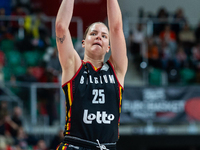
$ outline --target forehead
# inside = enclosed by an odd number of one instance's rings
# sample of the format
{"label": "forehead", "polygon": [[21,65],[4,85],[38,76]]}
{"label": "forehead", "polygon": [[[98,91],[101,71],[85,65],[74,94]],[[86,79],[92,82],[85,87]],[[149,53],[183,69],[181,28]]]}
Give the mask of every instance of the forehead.
{"label": "forehead", "polygon": [[96,23],[92,25],[89,30],[91,32],[95,30],[95,31],[107,33],[108,35],[108,29],[104,24],[100,23]]}

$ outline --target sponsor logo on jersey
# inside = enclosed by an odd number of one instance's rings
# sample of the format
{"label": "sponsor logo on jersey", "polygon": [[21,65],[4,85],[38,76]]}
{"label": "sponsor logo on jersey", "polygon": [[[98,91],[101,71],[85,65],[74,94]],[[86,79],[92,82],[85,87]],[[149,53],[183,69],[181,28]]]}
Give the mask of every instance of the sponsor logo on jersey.
{"label": "sponsor logo on jersey", "polygon": [[107,114],[106,111],[101,111],[103,112],[97,111],[96,114],[92,113],[88,113],[88,111],[86,108],[84,111],[83,118],[83,122],[86,124],[92,124],[93,121],[95,121],[99,124],[111,124],[111,121],[113,121],[115,117],[113,114]]}

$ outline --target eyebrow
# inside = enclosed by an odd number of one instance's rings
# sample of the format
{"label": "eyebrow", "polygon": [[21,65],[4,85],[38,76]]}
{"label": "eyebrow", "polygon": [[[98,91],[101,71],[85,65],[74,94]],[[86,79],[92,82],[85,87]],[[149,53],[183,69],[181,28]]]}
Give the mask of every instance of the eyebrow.
{"label": "eyebrow", "polygon": [[[97,30],[93,30],[90,32],[99,32]],[[101,33],[109,35],[107,34],[109,33],[104,32]]]}

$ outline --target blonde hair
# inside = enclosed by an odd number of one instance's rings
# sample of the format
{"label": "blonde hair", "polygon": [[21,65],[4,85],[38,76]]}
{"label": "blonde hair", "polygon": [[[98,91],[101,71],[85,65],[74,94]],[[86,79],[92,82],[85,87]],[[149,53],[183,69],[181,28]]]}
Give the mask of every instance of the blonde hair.
{"label": "blonde hair", "polygon": [[83,40],[85,40],[88,32],[89,32],[90,27],[94,25],[95,24],[102,24],[106,26],[108,28],[105,24],[106,23],[100,22],[95,22],[93,23],[87,27],[87,29],[85,31],[83,38]]}

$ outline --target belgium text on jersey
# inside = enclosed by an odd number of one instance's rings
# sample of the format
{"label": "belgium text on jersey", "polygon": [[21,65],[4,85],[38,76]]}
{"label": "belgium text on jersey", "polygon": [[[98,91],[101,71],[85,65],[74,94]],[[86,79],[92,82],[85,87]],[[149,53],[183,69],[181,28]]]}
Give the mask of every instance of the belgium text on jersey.
{"label": "belgium text on jersey", "polygon": [[85,79],[83,75],[82,75],[80,80],[80,84],[84,84],[85,81],[87,85],[89,81],[89,83],[101,84],[108,83],[115,84],[115,82],[114,75],[105,75],[97,77],[93,77],[90,75],[89,74],[89,79]]}

